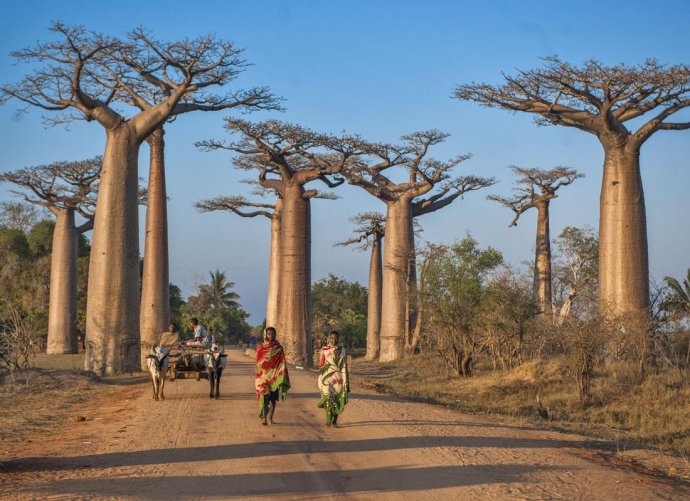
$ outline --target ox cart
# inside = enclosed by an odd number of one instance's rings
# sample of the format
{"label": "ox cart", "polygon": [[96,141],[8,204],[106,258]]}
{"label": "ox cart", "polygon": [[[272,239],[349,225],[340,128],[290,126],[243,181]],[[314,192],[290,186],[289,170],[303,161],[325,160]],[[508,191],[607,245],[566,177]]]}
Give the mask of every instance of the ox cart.
{"label": "ox cart", "polygon": [[179,344],[171,348],[169,355],[169,363],[167,369],[166,376],[168,380],[173,381],[176,379],[189,378],[194,378],[198,381],[201,379],[208,379],[208,373],[206,365],[204,361],[204,355],[208,352],[208,348],[201,345],[191,345]]}

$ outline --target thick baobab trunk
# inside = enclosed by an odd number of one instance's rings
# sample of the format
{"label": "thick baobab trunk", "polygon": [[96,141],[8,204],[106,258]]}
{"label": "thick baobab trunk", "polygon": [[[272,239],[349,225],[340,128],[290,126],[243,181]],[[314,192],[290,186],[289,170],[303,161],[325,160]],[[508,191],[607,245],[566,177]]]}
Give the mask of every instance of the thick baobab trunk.
{"label": "thick baobab trunk", "polygon": [[90,256],[86,324],[86,348],[85,369],[103,375],[138,371],[140,366],[139,353],[139,305],[138,192],[138,157],[140,142],[125,122],[108,130],[96,210],[92,247]]}
{"label": "thick baobab trunk", "polygon": [[271,230],[270,253],[266,316],[266,326],[275,326],[278,319],[279,305],[280,262],[281,249],[280,245],[281,233],[282,199],[278,196],[271,220]]}
{"label": "thick baobab trunk", "polygon": [[406,198],[401,198],[396,201],[387,204],[386,228],[386,243],[384,249],[383,269],[382,302],[379,361],[384,362],[402,359],[405,336],[407,330],[407,319],[409,262],[411,251],[410,246],[411,238],[409,234],[411,227],[411,208],[409,202]]}
{"label": "thick baobab trunk", "polygon": [[613,146],[604,144],[605,158],[600,203],[600,253],[599,270],[600,310],[605,316],[611,318],[630,313],[647,312],[649,308],[648,258],[645,203],[639,165],[639,148],[632,146]]}
{"label": "thick baobab trunk", "polygon": [[369,271],[368,294],[366,353],[365,360],[372,360],[378,359],[379,355],[380,341],[380,333],[382,298],[382,276],[381,235],[374,235]]}
{"label": "thick baobab trunk", "polygon": [[150,149],[150,164],[147,200],[145,246],[141,294],[140,317],[141,352],[140,359],[141,369],[146,370],[146,356],[150,350],[159,340],[161,333],[167,330],[170,318],[168,239],[167,206],[164,154],[164,129],[159,127],[147,139]]}
{"label": "thick baobab trunk", "polygon": [[537,206],[538,212],[537,221],[536,244],[534,268],[534,295],[538,302],[539,306],[539,311],[541,315],[551,315],[553,311],[552,301],[551,278],[551,257],[550,240],[549,217],[549,200],[539,202]]}
{"label": "thick baobab trunk", "polygon": [[304,192],[302,186],[287,183],[283,195],[283,204],[281,222],[281,247],[279,301],[280,310],[277,321],[279,339],[285,350],[287,362],[301,366],[311,366],[313,359],[311,324],[311,296],[310,255],[311,240],[310,229],[310,202],[303,196]]}
{"label": "thick baobab trunk", "polygon": [[47,354],[56,354],[77,353],[77,334],[76,330],[77,310],[77,259],[79,233],[75,225],[75,217],[74,210],[70,209],[56,210],[56,223],[54,229],[51,260],[50,296],[47,347]]}

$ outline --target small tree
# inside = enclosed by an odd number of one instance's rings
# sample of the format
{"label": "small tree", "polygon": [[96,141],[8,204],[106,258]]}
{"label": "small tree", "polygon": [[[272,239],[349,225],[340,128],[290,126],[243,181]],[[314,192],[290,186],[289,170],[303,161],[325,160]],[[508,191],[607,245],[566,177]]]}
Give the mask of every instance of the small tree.
{"label": "small tree", "polygon": [[503,261],[502,253],[492,248],[480,249],[473,237],[467,236],[461,241],[454,244],[437,255],[427,264],[423,299],[427,313],[430,337],[426,340],[445,362],[447,367],[453,370],[457,376],[471,377],[474,361],[486,344],[478,320],[488,277]]}
{"label": "small tree", "polygon": [[367,290],[357,282],[349,282],[330,273],[327,277],[314,283],[312,287],[313,313],[313,320],[315,336],[319,341],[317,347],[325,343],[329,331],[334,329],[339,331],[341,338],[350,348],[363,346],[366,340]]}
{"label": "small tree", "polygon": [[570,314],[574,304],[576,305],[576,312],[581,316],[595,316],[594,311],[597,305],[598,275],[598,260],[599,244],[598,239],[593,229],[588,227],[583,228],[565,227],[555,241],[558,252],[555,267],[557,298],[561,304],[557,322],[560,325]]}

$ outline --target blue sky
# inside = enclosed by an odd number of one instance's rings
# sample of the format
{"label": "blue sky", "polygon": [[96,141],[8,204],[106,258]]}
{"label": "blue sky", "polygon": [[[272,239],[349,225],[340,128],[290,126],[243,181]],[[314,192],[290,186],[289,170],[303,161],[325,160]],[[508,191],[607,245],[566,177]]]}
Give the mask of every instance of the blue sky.
{"label": "blue sky", "polygon": [[[518,227],[509,229],[511,211],[486,200],[487,193],[509,194],[512,183],[509,165],[549,168],[565,164],[587,175],[562,191],[552,205],[552,236],[568,225],[597,227],[603,153],[595,137],[575,129],[534,126],[531,116],[484,108],[449,98],[455,85],[474,81],[501,82],[501,74],[541,66],[541,57],[556,55],[575,64],[594,57],[608,64],[636,64],[651,56],[666,64],[690,63],[690,1],[581,1],[576,4],[550,1],[242,1],[65,1],[5,1],[0,4],[0,74],[3,82],[17,82],[29,68],[16,64],[8,52],[49,38],[50,21],[60,20],[112,35],[123,35],[133,27],[144,26],[166,40],[213,33],[245,48],[245,57],[252,65],[235,82],[235,89],[265,84],[285,99],[285,114],[254,113],[249,119],[276,117],[320,131],[351,131],[374,140],[392,141],[410,131],[437,128],[451,133],[450,139],[434,151],[439,159],[470,151],[474,157],[459,167],[457,173],[497,177],[501,183],[485,191],[470,194],[449,207],[420,219],[424,230],[421,240],[450,243],[470,232],[482,246],[495,246],[514,264],[533,259],[535,214],[524,214]],[[245,174],[233,170],[228,152],[202,153],[193,146],[196,140],[225,137],[223,113],[186,115],[166,128],[170,234],[171,279],[187,294],[214,269],[226,271],[255,325],[263,320],[268,258],[268,220],[243,219],[227,214],[198,214],[192,206],[195,201],[219,195],[246,193]],[[682,278],[690,265],[687,191],[690,184],[690,131],[657,133],[643,148],[641,160],[647,207],[651,276],[659,282],[666,274]],[[102,153],[105,140],[101,126],[91,122],[47,129],[42,123],[40,109],[17,115],[18,103],[11,102],[0,108],[0,172],[60,160],[77,160]],[[368,255],[332,244],[350,236],[350,217],[363,210],[384,210],[384,206],[360,189],[345,187],[337,190],[340,200],[313,202],[313,280],[331,273],[366,284]],[[141,147],[140,175],[146,178],[148,149]],[[12,200],[6,186],[0,185],[0,201]],[[690,119],[686,111],[679,118]]]}

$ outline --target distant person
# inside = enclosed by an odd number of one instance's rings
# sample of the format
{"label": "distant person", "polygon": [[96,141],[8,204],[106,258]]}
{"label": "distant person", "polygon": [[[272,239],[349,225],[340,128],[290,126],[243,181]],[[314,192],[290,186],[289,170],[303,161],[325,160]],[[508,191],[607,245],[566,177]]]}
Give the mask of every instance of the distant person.
{"label": "distant person", "polygon": [[162,333],[159,345],[161,347],[171,348],[180,344],[180,336],[178,332],[176,332],[176,327],[174,323],[169,323],[168,330]]}
{"label": "distant person", "polygon": [[319,365],[320,369],[319,375],[317,380],[321,398],[318,404],[318,408],[324,408],[326,415],[326,422],[327,426],[337,427],[338,416],[343,412],[349,396],[349,379],[346,350],[339,343],[339,335],[337,331],[331,331],[328,336],[326,345],[322,347]]}
{"label": "distant person", "polygon": [[276,329],[272,327],[267,327],[264,332],[263,342],[257,346],[256,355],[256,369],[255,384],[260,411],[260,418],[263,425],[274,424],[273,418],[279,395],[284,401],[290,387],[288,371],[282,346],[276,339]]}

